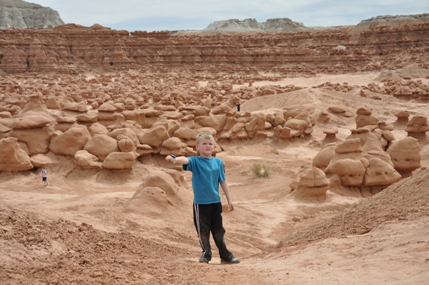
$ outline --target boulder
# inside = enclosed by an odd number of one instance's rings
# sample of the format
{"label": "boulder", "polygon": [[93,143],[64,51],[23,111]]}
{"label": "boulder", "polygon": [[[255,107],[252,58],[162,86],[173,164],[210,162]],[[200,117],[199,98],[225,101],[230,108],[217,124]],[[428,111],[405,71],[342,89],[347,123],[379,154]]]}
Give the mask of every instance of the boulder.
{"label": "boulder", "polygon": [[421,161],[420,146],[418,140],[412,137],[405,137],[405,138],[398,140],[393,141],[389,147],[386,152],[390,155],[394,167],[401,175],[405,177],[410,176],[413,171],[421,167]]}
{"label": "boulder", "polygon": [[74,164],[79,167],[83,169],[101,169],[102,167],[102,163],[98,160],[97,156],[94,155],[85,150],[80,150],[75,153],[74,158]]}
{"label": "boulder", "polygon": [[97,135],[93,137],[85,144],[85,145],[83,149],[96,156],[99,160],[103,161],[110,153],[115,152],[119,152],[120,150],[119,149],[117,140],[113,138],[108,135]]}
{"label": "boulder", "polygon": [[382,160],[377,158],[371,158],[367,167],[364,182],[364,186],[387,186],[399,181],[402,177],[394,168],[393,166]]}
{"label": "boulder", "polygon": [[8,138],[0,139],[0,171],[4,171],[15,172],[28,170],[33,168],[30,158],[26,152],[20,148],[18,143],[18,139],[12,137]]}
{"label": "boulder", "polygon": [[122,170],[131,169],[135,162],[137,157],[135,153],[131,152],[111,152],[105,159],[102,164],[102,167],[106,169],[117,170]]}
{"label": "boulder", "polygon": [[294,198],[297,199],[311,200],[324,201],[326,198],[326,193],[329,187],[328,184],[329,184],[324,172],[320,169],[316,167],[311,168],[306,170],[301,176],[299,180],[297,189],[293,193]]}
{"label": "boulder", "polygon": [[91,139],[91,135],[86,127],[82,125],[75,124],[68,130],[64,134],[60,131],[56,131],[53,135],[50,142],[49,149],[55,154],[59,155],[63,155],[74,156],[78,150],[83,150],[87,142]]}

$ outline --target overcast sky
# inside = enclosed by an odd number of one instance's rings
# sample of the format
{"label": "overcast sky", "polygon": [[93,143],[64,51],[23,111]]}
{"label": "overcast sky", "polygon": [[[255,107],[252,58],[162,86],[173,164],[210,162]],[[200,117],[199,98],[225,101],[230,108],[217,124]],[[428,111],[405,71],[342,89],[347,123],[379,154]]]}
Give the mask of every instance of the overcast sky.
{"label": "overcast sky", "polygon": [[73,23],[89,27],[96,24],[118,30],[124,30],[133,31],[137,30],[146,31],[203,29],[215,21],[234,19],[244,20],[250,18],[255,19],[259,22],[264,22],[268,19],[279,18],[288,18],[293,21],[300,22],[307,26],[322,26],[355,25],[363,20],[382,15],[404,15],[429,13],[429,0],[361,0],[357,1],[351,0],[149,0],[25,0],[56,10],[65,23]]}

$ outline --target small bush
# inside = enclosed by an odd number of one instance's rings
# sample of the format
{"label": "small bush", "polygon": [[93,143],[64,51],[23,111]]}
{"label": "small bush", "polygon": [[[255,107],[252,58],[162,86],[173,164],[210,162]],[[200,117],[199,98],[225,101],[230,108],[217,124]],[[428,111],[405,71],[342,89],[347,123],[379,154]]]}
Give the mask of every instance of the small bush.
{"label": "small bush", "polygon": [[261,178],[268,178],[270,173],[270,169],[268,165],[258,163],[254,163],[252,167],[252,171],[255,175],[256,177]]}

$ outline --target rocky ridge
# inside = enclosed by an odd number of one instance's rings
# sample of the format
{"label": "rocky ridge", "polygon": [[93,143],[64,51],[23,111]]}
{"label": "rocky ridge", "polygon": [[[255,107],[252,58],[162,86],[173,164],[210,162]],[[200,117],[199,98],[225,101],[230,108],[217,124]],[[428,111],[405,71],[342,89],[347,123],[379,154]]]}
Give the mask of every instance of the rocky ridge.
{"label": "rocky ridge", "polygon": [[429,67],[428,52],[428,37],[422,35],[429,35],[429,19],[422,17],[417,19],[397,20],[394,24],[376,21],[372,23],[365,23],[354,26],[257,33],[252,32],[228,33],[180,33],[172,34],[167,31],[156,32],[115,30],[97,25],[86,27],[73,24],[62,25],[51,29],[13,29],[0,31],[0,70],[9,73],[39,72],[78,73],[87,70],[118,71],[132,69],[153,72],[183,71],[196,72],[249,74],[257,72],[273,72],[281,76],[292,76],[298,74],[304,74],[375,71],[400,69],[410,64],[416,64],[423,68]]}
{"label": "rocky ridge", "polygon": [[293,21],[288,18],[281,18],[269,19],[265,22],[260,23],[254,19],[249,18],[249,19],[240,20],[238,19],[233,19],[218,21],[213,22],[202,31],[207,32],[232,32],[255,31],[265,32],[270,31],[288,31],[305,29],[306,28],[303,23]]}
{"label": "rocky ridge", "polygon": [[64,24],[57,11],[50,8],[20,0],[0,0],[0,29],[4,29],[17,28],[21,29],[32,28],[48,28],[58,26]]}

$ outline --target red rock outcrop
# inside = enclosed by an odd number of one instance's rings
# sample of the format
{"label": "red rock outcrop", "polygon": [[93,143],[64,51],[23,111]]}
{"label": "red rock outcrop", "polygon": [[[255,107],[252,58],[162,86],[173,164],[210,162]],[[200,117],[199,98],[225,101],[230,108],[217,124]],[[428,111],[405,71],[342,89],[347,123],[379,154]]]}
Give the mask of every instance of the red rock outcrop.
{"label": "red rock outcrop", "polygon": [[397,69],[411,62],[416,62],[423,66],[428,66],[427,46],[429,41],[429,30],[429,20],[422,17],[403,21],[397,20],[394,25],[381,22],[365,23],[354,26],[261,33],[170,33],[166,31],[155,32],[115,30],[97,25],[88,28],[73,24],[68,24],[49,29],[0,30],[0,69],[8,73],[43,72],[76,73],[89,68],[109,70],[123,70],[134,69],[142,71],[161,72],[186,69],[192,72],[204,71],[217,72],[237,72],[248,73],[255,69],[278,72],[279,74],[314,73],[318,72],[333,73],[348,71],[367,71],[387,69]]}

